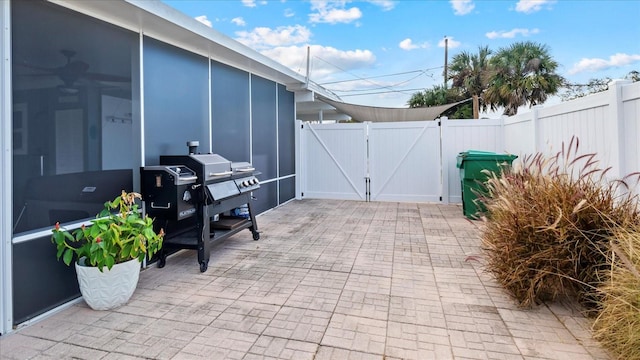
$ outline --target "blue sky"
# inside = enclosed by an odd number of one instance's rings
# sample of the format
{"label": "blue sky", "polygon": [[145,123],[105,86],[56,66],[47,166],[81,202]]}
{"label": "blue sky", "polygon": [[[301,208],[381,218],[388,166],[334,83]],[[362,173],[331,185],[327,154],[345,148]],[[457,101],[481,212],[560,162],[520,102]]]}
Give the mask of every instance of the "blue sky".
{"label": "blue sky", "polygon": [[230,37],[305,75],[307,46],[311,53],[310,79],[339,95],[344,101],[373,106],[404,107],[413,93],[443,82],[444,40],[447,36],[449,59],[461,51],[477,52],[478,46],[487,46],[494,51],[518,41],[534,41],[548,46],[551,55],[560,64],[558,73],[574,83],[584,83],[592,78],[621,78],[633,70],[640,70],[640,0],[556,0],[518,0],[511,1],[465,0],[453,1],[437,0],[423,1],[415,0],[325,1],[277,0],[271,1],[249,0],[235,1],[213,0],[163,0],[167,4]]}

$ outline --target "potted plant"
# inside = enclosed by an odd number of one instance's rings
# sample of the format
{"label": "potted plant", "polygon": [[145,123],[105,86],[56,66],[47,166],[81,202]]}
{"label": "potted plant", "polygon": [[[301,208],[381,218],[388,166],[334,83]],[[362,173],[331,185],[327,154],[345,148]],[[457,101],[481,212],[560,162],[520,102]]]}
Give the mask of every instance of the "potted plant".
{"label": "potted plant", "polygon": [[52,236],[52,242],[57,246],[57,259],[61,258],[66,265],[70,265],[72,260],[76,259],[75,264],[80,290],[84,299],[91,308],[98,310],[106,310],[115,308],[127,302],[135,290],[138,280],[141,262],[148,256],[152,256],[161,249],[164,235],[162,228],[157,234],[153,227],[153,219],[147,216],[142,217],[134,200],[142,198],[139,193],[122,191],[121,195],[104,204],[104,208],[88,226],[83,226],[71,232],[63,229],[56,223]]}

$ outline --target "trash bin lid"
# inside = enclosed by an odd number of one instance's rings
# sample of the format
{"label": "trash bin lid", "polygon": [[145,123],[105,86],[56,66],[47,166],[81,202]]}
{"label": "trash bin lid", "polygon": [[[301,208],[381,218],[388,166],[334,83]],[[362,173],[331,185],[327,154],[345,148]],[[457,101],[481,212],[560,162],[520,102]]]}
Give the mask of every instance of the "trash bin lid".
{"label": "trash bin lid", "polygon": [[507,161],[511,162],[519,156],[508,154],[501,154],[493,152],[488,151],[474,150],[469,150],[464,152],[460,152],[457,157],[456,168],[463,168],[464,161]]}

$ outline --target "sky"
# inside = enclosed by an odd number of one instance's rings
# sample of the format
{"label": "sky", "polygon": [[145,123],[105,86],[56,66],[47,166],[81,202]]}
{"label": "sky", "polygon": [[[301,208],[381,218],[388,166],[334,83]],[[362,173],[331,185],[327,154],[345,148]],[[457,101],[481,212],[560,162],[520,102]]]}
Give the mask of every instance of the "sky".
{"label": "sky", "polygon": [[[640,0],[502,0],[498,1],[480,0],[371,0],[367,1],[287,0],[162,0],[167,4],[225,35],[238,41],[305,76],[307,72],[307,48],[310,54],[309,79],[336,94],[344,101],[364,105],[390,107],[405,107],[412,94],[444,83],[445,43],[446,37],[448,60],[462,51],[477,53],[480,46],[487,46],[495,52],[516,42],[531,41],[547,46],[550,54],[559,64],[557,72],[572,83],[582,84],[593,78],[622,78],[633,70],[640,71]],[[559,102],[558,97],[547,103]]]}

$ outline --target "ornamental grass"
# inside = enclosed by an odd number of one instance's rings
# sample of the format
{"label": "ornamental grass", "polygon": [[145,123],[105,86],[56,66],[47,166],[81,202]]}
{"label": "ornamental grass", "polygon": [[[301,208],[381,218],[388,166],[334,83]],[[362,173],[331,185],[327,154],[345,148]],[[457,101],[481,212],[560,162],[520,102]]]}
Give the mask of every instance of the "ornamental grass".
{"label": "ornamental grass", "polygon": [[[588,309],[596,309],[602,295],[596,289],[610,269],[607,259],[609,252],[609,239],[614,229],[635,226],[639,221],[637,196],[628,191],[628,183],[624,180],[611,181],[607,177],[608,169],[599,168],[595,154],[578,154],[579,140],[575,137],[553,157],[546,157],[540,153],[523,157],[521,167],[503,176],[492,174],[486,184],[488,195],[479,199],[486,206],[485,225],[481,238],[487,263],[487,268],[522,307],[528,307],[561,297],[569,296],[577,298]],[[637,178],[637,173],[627,179]]]}
{"label": "ornamental grass", "polygon": [[621,228],[614,229],[613,235],[610,239],[611,249],[608,259],[609,265],[607,280],[599,289],[602,295],[599,305],[599,313],[593,325],[594,336],[602,345],[610,350],[619,360],[640,360],[640,225],[629,229]]}

